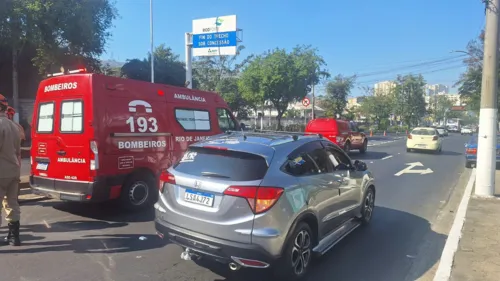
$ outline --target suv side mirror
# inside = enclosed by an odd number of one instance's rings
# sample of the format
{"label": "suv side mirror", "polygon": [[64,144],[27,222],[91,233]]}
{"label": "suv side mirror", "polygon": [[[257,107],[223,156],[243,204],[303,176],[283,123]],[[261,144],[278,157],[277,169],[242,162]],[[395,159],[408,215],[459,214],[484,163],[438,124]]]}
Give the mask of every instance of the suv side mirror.
{"label": "suv side mirror", "polygon": [[367,166],[365,162],[359,160],[355,160],[353,165],[356,170],[361,171],[365,171],[367,170]]}

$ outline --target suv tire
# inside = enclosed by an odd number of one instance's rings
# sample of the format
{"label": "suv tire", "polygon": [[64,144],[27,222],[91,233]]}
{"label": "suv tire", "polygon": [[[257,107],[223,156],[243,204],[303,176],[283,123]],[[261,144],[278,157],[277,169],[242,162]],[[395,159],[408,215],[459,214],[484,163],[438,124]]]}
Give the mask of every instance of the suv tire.
{"label": "suv tire", "polygon": [[367,149],[368,142],[367,139],[365,139],[362,146],[359,150],[359,152],[363,154],[366,153]]}
{"label": "suv tire", "polygon": [[128,180],[123,185],[119,200],[121,205],[124,209],[132,211],[139,210],[143,209],[150,206],[155,203],[155,195],[157,195],[157,189],[155,189],[155,180],[154,176],[147,174],[132,174]]}
{"label": "suv tire", "polygon": [[302,280],[305,277],[313,259],[313,251],[312,251],[315,239],[312,231],[308,223],[300,222],[295,229],[286,244],[283,253],[283,255],[275,267],[275,275],[279,280],[294,281]]}
{"label": "suv tire", "polygon": [[365,195],[363,201],[361,208],[361,215],[360,220],[363,225],[368,225],[371,220],[373,216],[373,212],[375,207],[375,192],[373,187],[369,187],[367,190]]}
{"label": "suv tire", "polygon": [[349,141],[347,141],[344,145],[344,151],[347,153],[349,153],[351,149],[351,145]]}

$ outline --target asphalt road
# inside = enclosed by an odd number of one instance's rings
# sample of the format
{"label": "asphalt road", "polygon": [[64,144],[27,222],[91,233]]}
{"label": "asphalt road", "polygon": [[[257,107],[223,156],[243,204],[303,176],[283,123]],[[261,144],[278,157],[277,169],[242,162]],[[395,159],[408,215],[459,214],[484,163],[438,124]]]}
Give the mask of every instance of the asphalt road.
{"label": "asphalt road", "polygon": [[[267,280],[267,273],[262,271],[244,270],[234,273],[224,267],[213,264],[203,264],[204,267],[180,259],[181,249],[175,245],[168,245],[155,236],[152,221],[153,211],[124,215],[112,205],[81,205],[50,201],[22,205],[22,237],[24,245],[18,248],[8,246],[0,247],[0,256],[5,257],[0,264],[1,281],[27,280],[32,281],[79,280],[98,281],[142,281],[176,280],[180,281]],[[447,199],[450,191],[464,170],[463,145],[467,138],[455,135],[445,139],[443,151],[440,155],[414,153],[406,153],[403,139],[383,139],[378,142],[374,141],[365,156],[352,151],[351,158],[365,161],[376,177],[377,195],[375,212],[371,225],[358,229],[338,244],[312,268],[309,280],[322,281],[340,280],[345,281],[402,281],[410,274],[420,277],[430,268],[412,267],[422,245],[432,240],[434,247],[424,258],[432,265],[439,257],[446,237],[433,232],[430,227],[440,207]],[[431,168],[432,173],[394,175],[415,162],[419,162],[424,166],[412,168],[414,170]]]}

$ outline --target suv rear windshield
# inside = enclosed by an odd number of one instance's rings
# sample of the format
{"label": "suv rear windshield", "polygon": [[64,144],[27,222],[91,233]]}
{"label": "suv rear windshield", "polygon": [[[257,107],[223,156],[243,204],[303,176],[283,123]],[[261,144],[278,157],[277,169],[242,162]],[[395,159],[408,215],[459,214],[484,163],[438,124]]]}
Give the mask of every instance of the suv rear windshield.
{"label": "suv rear windshield", "polygon": [[183,157],[173,168],[177,171],[196,176],[210,177],[224,179],[235,181],[250,181],[263,179],[268,169],[266,161],[263,157],[249,153],[214,149],[206,148],[192,147],[185,153]]}

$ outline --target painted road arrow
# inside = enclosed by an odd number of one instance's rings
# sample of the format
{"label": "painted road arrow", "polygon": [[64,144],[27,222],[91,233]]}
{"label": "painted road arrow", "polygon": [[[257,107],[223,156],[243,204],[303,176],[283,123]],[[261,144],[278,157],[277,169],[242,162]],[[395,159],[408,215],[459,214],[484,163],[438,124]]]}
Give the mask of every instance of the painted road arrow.
{"label": "painted road arrow", "polygon": [[403,174],[419,174],[421,175],[433,173],[433,170],[429,169],[431,168],[428,168],[424,170],[413,170],[413,168],[418,167],[423,167],[424,165],[420,162],[413,162],[411,163],[406,163],[406,165],[410,165],[409,166],[395,174],[395,176],[400,176]]}

